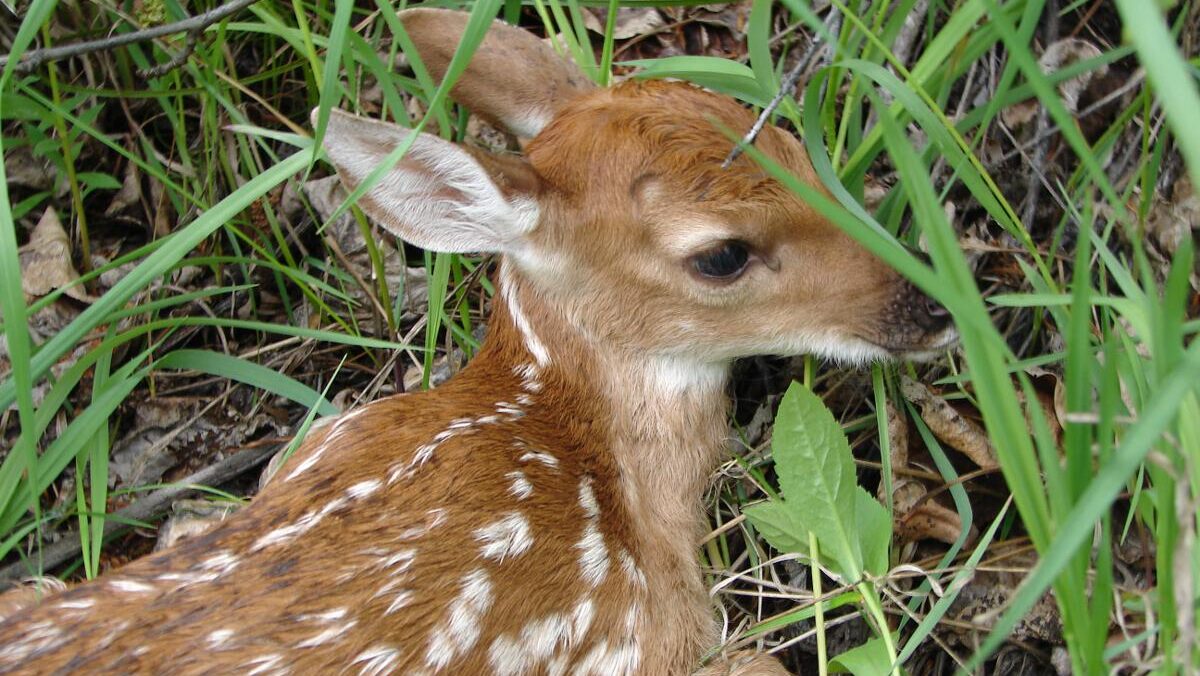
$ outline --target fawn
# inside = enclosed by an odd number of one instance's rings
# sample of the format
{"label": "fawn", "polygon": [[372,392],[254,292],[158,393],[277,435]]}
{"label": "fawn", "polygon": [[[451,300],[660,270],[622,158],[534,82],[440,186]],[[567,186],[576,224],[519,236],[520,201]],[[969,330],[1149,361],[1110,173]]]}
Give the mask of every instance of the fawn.
{"label": "fawn", "polygon": [[[946,312],[744,157],[721,168],[733,144],[716,128],[748,129],[755,116],[728,98],[677,82],[628,82],[600,90],[530,33],[497,22],[452,92],[460,103],[529,141],[523,158],[495,155],[420,133],[406,155],[358,203],[375,221],[409,242],[438,251],[499,253],[498,289],[484,347],[468,367],[439,389],[381,399],[316,430],[251,504],[212,531],[25,609],[0,626],[0,672],[74,672],[460,674],[682,674],[695,672],[717,629],[694,550],[705,529],[702,490],[727,445],[726,384],[732,359],[747,355],[812,353],[851,362],[938,350],[955,336]],[[354,188],[411,132],[338,112],[330,119],[325,149],[347,187]],[[430,73],[441,78],[466,25],[465,13],[417,8],[400,15]],[[800,143],[770,126],[757,138],[757,148],[812,185],[820,185]],[[786,673],[772,658],[712,664],[703,673]]]}

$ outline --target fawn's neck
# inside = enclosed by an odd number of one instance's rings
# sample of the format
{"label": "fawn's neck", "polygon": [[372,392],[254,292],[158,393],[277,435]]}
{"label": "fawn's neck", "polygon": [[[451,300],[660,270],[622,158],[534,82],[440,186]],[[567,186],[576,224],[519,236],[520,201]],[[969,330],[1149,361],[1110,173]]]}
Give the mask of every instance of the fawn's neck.
{"label": "fawn's neck", "polygon": [[629,350],[591,338],[573,324],[567,311],[537,293],[506,267],[502,271],[500,288],[484,351],[477,361],[508,370],[535,367],[543,389],[537,399],[556,408],[564,421],[584,421],[593,440],[590,452],[608,454],[619,475],[619,490],[635,530],[650,541],[664,544],[665,566],[694,565],[694,548],[704,528],[702,498],[709,476],[726,448],[728,399],[725,393],[728,364],[707,364],[676,357]]}

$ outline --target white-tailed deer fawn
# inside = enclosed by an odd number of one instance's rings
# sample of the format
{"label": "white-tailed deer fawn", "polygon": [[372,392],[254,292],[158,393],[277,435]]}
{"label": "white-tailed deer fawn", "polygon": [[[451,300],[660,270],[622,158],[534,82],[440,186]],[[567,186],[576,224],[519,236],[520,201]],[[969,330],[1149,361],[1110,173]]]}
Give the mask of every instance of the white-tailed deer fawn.
{"label": "white-tailed deer fawn", "polygon": [[[431,250],[500,253],[498,290],[484,348],[462,373],[436,390],[379,400],[315,431],[251,505],[203,536],[47,599],[0,625],[0,672],[552,674],[681,674],[693,672],[716,640],[715,621],[694,551],[706,524],[701,499],[707,478],[727,447],[726,384],[731,360],[745,355],[811,353],[852,361],[938,349],[952,338],[946,313],[744,157],[722,169],[732,144],[716,127],[747,130],[755,116],[729,99],[680,82],[630,82],[598,90],[530,33],[496,24],[453,91],[460,103],[528,140],[524,158],[497,156],[422,133],[402,160],[358,202],[377,222],[404,239]],[[325,138],[329,158],[352,189],[408,136],[402,128],[337,112]],[[466,14],[415,8],[400,15],[426,66],[440,78],[465,27]],[[756,139],[758,148],[807,182],[818,185],[803,148],[792,136],[770,126]]]}

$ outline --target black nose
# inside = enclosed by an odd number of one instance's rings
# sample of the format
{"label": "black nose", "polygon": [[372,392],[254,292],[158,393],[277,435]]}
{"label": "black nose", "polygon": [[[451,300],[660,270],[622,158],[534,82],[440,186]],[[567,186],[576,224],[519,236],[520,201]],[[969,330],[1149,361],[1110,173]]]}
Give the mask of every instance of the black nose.
{"label": "black nose", "polygon": [[924,330],[931,333],[945,328],[950,322],[950,314],[947,309],[931,297],[914,288],[913,292],[920,295],[912,305],[915,323]]}
{"label": "black nose", "polygon": [[942,305],[932,297],[926,296],[923,301],[923,308],[925,313],[931,318],[939,320],[945,320],[949,319],[950,315],[949,311]]}

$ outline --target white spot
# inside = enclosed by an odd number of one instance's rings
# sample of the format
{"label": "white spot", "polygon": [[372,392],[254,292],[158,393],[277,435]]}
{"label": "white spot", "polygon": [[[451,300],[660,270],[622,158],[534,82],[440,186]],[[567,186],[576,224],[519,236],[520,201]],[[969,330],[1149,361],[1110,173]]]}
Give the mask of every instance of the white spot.
{"label": "white spot", "polygon": [[502,561],[506,558],[523,554],[533,544],[528,521],[522,514],[515,512],[510,512],[497,522],[474,531],[475,538],[483,544],[480,549],[481,555],[486,558]]}
{"label": "white spot", "polygon": [[91,608],[95,603],[95,599],[85,599],[58,602],[58,607],[62,609],[86,609]]}
{"label": "white spot", "polygon": [[327,643],[340,637],[356,625],[356,621],[352,620],[338,626],[328,628],[317,634],[297,644],[296,648],[303,648],[316,647]]}
{"label": "white spot", "polygon": [[285,543],[309,531],[331,513],[340,509],[347,504],[347,500],[344,496],[332,500],[316,512],[309,512],[299,518],[295,523],[277,528],[260,537],[251,547],[251,551],[255,552],[273,545]]}
{"label": "white spot", "polygon": [[520,394],[516,397],[518,405],[525,406],[529,406],[534,402],[531,396],[527,394]]}
{"label": "white spot", "polygon": [[504,300],[514,323],[523,339],[524,346],[534,358],[539,367],[544,367],[550,363],[550,356],[545,346],[533,330],[519,303],[515,280],[512,273],[512,264],[506,261],[501,266],[501,295]]}
{"label": "white spot", "polygon": [[646,578],[644,574],[637,565],[631,554],[626,549],[622,548],[618,553],[618,558],[623,571],[630,582],[632,584],[642,589],[646,589],[647,583]]}
{"label": "white spot", "polygon": [[164,582],[174,582],[178,583],[172,588],[173,590],[196,584],[210,582],[217,580],[221,576],[221,572],[213,572],[204,573],[191,572],[173,573],[164,573],[159,575],[154,579]]}
{"label": "white spot", "polygon": [[603,580],[606,575],[608,567],[608,559],[607,548],[602,535],[595,521],[588,521],[584,528],[584,534],[575,547],[580,550],[579,561],[583,577],[593,587],[598,586]]}
{"label": "white spot", "polygon": [[424,523],[407,528],[396,536],[397,540],[402,541],[416,539],[422,537],[445,522],[446,518],[446,510],[442,508],[427,510]]}
{"label": "white spot", "polygon": [[411,565],[415,557],[416,551],[412,549],[404,549],[382,556],[375,566],[380,569],[392,569],[391,574],[394,575],[405,572]]}
{"label": "white spot", "polygon": [[599,517],[600,511],[599,506],[591,486],[591,482],[590,478],[586,478],[580,483],[579,494],[579,503],[588,519],[595,519]]}
{"label": "white spot", "polygon": [[209,633],[206,638],[210,648],[215,649],[219,647],[235,634],[234,630],[230,629],[218,629]]}
{"label": "white spot", "polygon": [[360,670],[360,676],[379,676],[392,670],[400,656],[399,650],[386,646],[375,645],[360,653],[351,660],[352,665],[362,663]]}
{"label": "white spot", "polygon": [[540,665],[553,656],[559,655],[549,666],[549,671],[553,673],[565,670],[566,659],[573,647],[583,642],[592,620],[594,607],[591,599],[584,599],[577,604],[569,618],[562,613],[554,613],[540,619],[529,622],[522,628],[518,637],[503,635],[494,640],[489,649],[489,660],[493,673],[500,675],[521,674],[535,672]]}
{"label": "white spot", "polygon": [[589,598],[585,598],[578,603],[572,611],[571,624],[571,634],[574,644],[581,643],[585,637],[590,627],[594,617],[594,602]]}
{"label": "white spot", "polygon": [[575,547],[580,550],[579,561],[583,577],[593,587],[598,586],[606,576],[609,563],[608,551],[599,524],[600,508],[591,487],[591,480],[585,477],[580,483],[579,494],[579,502],[586,515],[583,535]]}
{"label": "white spot", "polygon": [[351,499],[360,500],[369,496],[378,490],[382,486],[382,482],[376,478],[362,481],[351,486],[347,490],[347,494]]}
{"label": "white spot", "polygon": [[290,480],[301,474],[315,465],[322,456],[331,446],[335,446],[344,432],[347,424],[366,410],[366,407],[341,415],[334,424],[319,446],[289,473],[285,480]]}
{"label": "white spot", "polygon": [[447,428],[451,430],[465,429],[471,427],[475,422],[473,418],[467,417],[463,418],[457,418],[453,420],[448,424]]}
{"label": "white spot", "polygon": [[236,568],[239,563],[238,557],[229,551],[222,551],[204,560],[200,565],[201,568],[207,570],[217,570],[222,573],[226,573]]}
{"label": "white spot", "polygon": [[594,674],[601,676],[617,676],[634,673],[640,661],[639,649],[636,641],[626,640],[611,648],[606,640],[598,644],[574,666],[573,674],[585,675]]}
{"label": "white spot", "polygon": [[114,580],[109,582],[109,587],[115,591],[131,593],[149,593],[155,591],[155,587],[144,583],[131,580]]}
{"label": "white spot", "polygon": [[384,612],[384,615],[389,615],[405,607],[412,601],[414,594],[411,590],[405,589],[401,589],[395,593],[392,601]]}
{"label": "white spot", "polygon": [[507,402],[498,402],[495,407],[495,410],[500,414],[506,415],[513,419],[519,418],[524,415],[524,411],[517,405]]}
{"label": "white spot", "polygon": [[328,623],[337,621],[345,617],[348,611],[345,607],[330,610],[317,613],[310,613],[298,615],[296,619],[300,621],[311,622]]}
{"label": "white spot", "polygon": [[625,619],[625,633],[627,637],[635,636],[639,617],[640,617],[640,608],[636,602],[634,602],[627,611]]}
{"label": "white spot", "polygon": [[556,457],[548,453],[542,452],[528,451],[518,458],[522,462],[537,461],[551,468],[558,468],[558,461]]}
{"label": "white spot", "polygon": [[477,569],[465,575],[461,582],[460,593],[450,604],[448,608],[449,616],[441,628],[435,630],[431,636],[425,657],[426,664],[437,671],[443,669],[452,662],[456,655],[468,652],[477,641],[480,633],[480,622],[492,603],[491,582],[485,570]]}
{"label": "white spot", "polygon": [[278,654],[270,654],[253,658],[243,665],[243,669],[257,664],[254,669],[246,672],[248,676],[254,676],[269,672],[281,672],[286,673],[287,669],[282,669],[283,656]]}
{"label": "white spot", "polygon": [[513,495],[519,500],[523,500],[529,497],[533,491],[532,485],[527,478],[524,472],[518,470],[510,472],[505,475],[512,482],[508,492]]}

